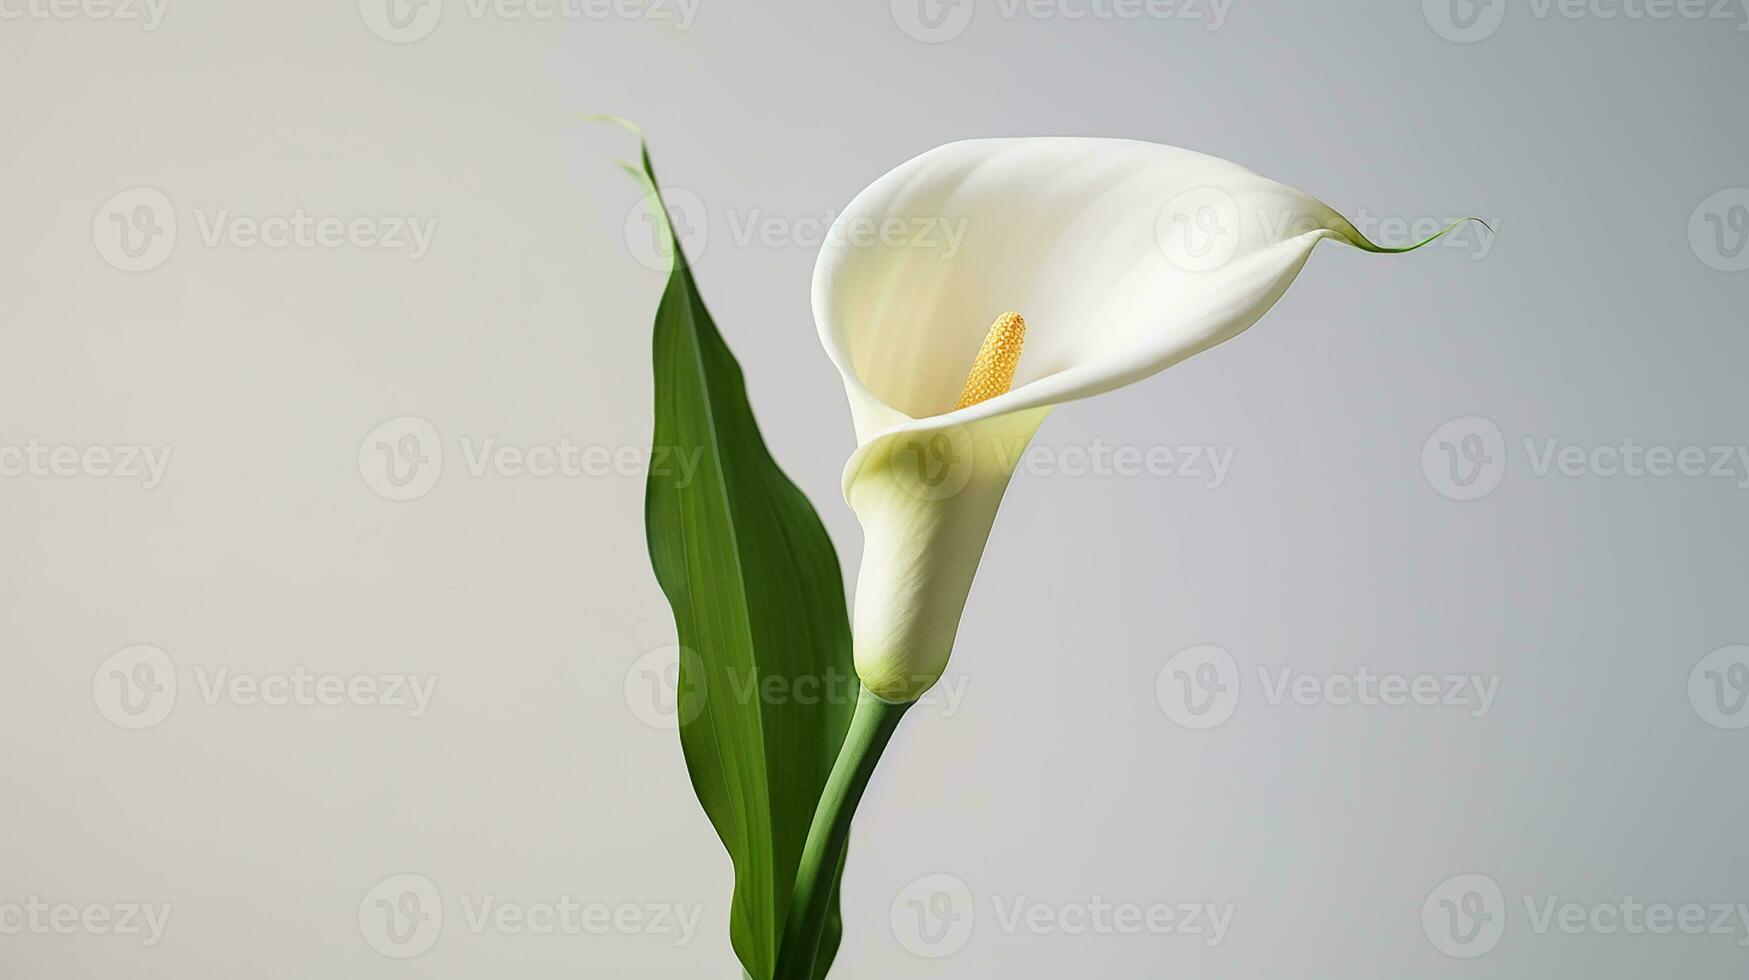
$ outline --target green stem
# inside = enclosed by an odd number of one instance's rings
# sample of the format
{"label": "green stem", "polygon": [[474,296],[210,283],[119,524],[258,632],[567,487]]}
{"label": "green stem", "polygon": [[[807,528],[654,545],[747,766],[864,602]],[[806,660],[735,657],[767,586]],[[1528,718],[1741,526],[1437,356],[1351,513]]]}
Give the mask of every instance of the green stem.
{"label": "green stem", "polygon": [[802,855],[782,937],[773,980],[813,980],[818,950],[830,908],[835,876],[843,857],[852,818],[880,757],[909,705],[887,703],[864,690],[860,695],[846,738],[818,804]]}

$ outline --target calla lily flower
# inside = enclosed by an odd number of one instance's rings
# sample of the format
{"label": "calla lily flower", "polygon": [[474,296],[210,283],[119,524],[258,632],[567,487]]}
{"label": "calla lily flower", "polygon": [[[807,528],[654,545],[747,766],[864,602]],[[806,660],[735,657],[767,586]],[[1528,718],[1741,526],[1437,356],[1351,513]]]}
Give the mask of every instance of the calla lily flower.
{"label": "calla lily flower", "polygon": [[1247,330],[1283,295],[1319,242],[1330,239],[1373,252],[1410,251],[1377,246],[1328,206],[1305,193],[1215,157],[1155,143],[1094,138],[1026,138],[960,141],[926,152],[874,181],[840,215],[814,270],[812,303],[822,343],[844,379],[859,443],[844,472],[843,491],[866,533],[855,597],[853,641],[856,670],[867,691],[892,704],[912,703],[934,684],[946,667],[966,600],[1015,461],[1054,406],[1133,384]]}

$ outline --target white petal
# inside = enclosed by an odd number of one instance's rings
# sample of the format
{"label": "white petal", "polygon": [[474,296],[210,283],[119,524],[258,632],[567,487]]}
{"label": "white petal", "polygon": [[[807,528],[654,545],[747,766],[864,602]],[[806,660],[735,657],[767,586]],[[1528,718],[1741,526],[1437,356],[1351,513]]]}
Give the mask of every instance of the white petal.
{"label": "white petal", "polygon": [[[966,141],[937,148],[897,167],[857,196],[836,223],[816,266],[812,301],[823,343],[845,380],[860,445],[845,471],[845,493],[863,525],[867,542],[857,589],[854,632],[859,675],[876,693],[895,701],[920,695],[943,669],[981,552],[1013,465],[1050,406],[1131,384],[1244,331],[1279,299],[1321,239],[1332,238],[1379,252],[1342,217],[1313,197],[1218,158],[1158,144],[1110,139],[1034,138]],[[991,321],[1009,309],[1025,316],[1028,335],[1010,393],[958,412],[951,410]],[[950,446],[958,446],[950,495],[934,484]]]}
{"label": "white petal", "polygon": [[1010,475],[1050,408],[1035,408],[980,418],[963,425],[923,425],[888,432],[859,448],[845,474],[846,495],[864,529],[865,543],[856,589],[853,617],[853,652],[859,679],[878,696],[897,703],[913,701],[935,683],[945,667],[969,591]]}
{"label": "white petal", "polygon": [[815,270],[813,301],[822,341],[850,387],[861,443],[899,422],[949,413],[985,332],[998,314],[1015,309],[1027,318],[1029,336],[1012,393],[972,410],[978,416],[1087,397],[1140,379],[1244,331],[1278,299],[1319,240],[1334,236],[1365,243],[1349,223],[1315,198],[1220,159],[1173,147],[1137,141],[1081,138],[967,140],[931,150],[887,173],[855,198],[838,220]]}

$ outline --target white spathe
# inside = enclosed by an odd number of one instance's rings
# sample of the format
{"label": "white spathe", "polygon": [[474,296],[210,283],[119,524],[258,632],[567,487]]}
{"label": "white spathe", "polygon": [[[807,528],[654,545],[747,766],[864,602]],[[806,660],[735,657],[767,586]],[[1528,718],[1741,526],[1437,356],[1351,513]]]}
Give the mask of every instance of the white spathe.
{"label": "white spathe", "polygon": [[[856,667],[863,684],[883,699],[903,703],[920,697],[944,671],[964,605],[1012,468],[1051,407],[1136,382],[1245,331],[1279,299],[1322,239],[1331,238],[1379,252],[1350,223],[1317,199],[1216,157],[1148,142],[1089,138],[1017,138],[955,142],[924,153],[874,181],[839,216],[815,267],[812,302],[822,342],[844,378],[859,444],[846,467],[843,491],[866,532],[852,627]],[[1010,392],[965,409],[952,410],[991,321],[1009,309],[1025,316],[1028,333]]]}

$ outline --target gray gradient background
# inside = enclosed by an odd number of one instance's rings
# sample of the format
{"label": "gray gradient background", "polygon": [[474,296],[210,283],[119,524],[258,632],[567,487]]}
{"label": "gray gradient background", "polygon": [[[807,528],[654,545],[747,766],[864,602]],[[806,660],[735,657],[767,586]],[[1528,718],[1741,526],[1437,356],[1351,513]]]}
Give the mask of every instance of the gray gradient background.
{"label": "gray gradient background", "polygon": [[[816,343],[807,300],[813,248],[735,241],[754,215],[805,228],[894,164],[941,142],[976,135],[1097,134],[1160,140],[1213,152],[1375,217],[1490,216],[1500,232],[1485,260],[1460,245],[1391,259],[1326,245],[1279,307],[1244,337],[1139,386],[1055,413],[1041,446],[1230,446],[1234,465],[1218,489],[1186,477],[1017,476],[970,599],[950,677],[965,687],[958,711],[920,710],[906,723],[861,812],[846,887],[842,978],[1742,977],[1749,935],[1538,934],[1523,901],[1749,903],[1749,732],[1710,725],[1689,701],[1689,673],[1710,650],[1748,642],[1745,495],[1735,479],[1536,475],[1523,444],[1743,445],[1746,273],[1712,269],[1687,233],[1702,200],[1749,184],[1748,37],[1735,21],[1568,18],[1515,4],[1492,37],[1464,44],[1440,36],[1418,3],[1235,0],[1225,20],[1004,17],[997,0],[979,0],[964,33],[938,44],[907,36],[886,4],[701,3],[693,21],[476,19],[456,0],[430,37],[399,45],[372,35],[352,0],[289,4],[173,0],[158,30],[80,18],[0,20],[0,442],[174,446],[164,484],[86,477],[0,478],[0,902],[172,903],[162,943],[109,935],[0,935],[0,973],[9,978],[737,976],[725,937],[729,866],[691,794],[675,736],[639,719],[640,658],[674,640],[642,546],[641,477],[472,477],[459,440],[639,447],[649,438],[648,323],[663,280],[636,260],[636,187],[611,162],[633,149],[623,133],[574,121],[605,109],[645,125],[665,182],[698,195],[710,234],[697,268],[777,457],[817,503],[853,576],[861,536],[837,489],[853,436],[837,377]],[[205,246],[195,213],[280,214],[300,206],[323,215],[413,214],[440,222],[429,253]],[[1255,668],[1499,675],[1493,708],[1269,704]],[[301,666],[316,673],[436,674],[431,710],[205,704],[195,669],[265,677]],[[473,934],[460,900],[553,901],[704,904],[699,936]],[[1226,940],[1005,932],[991,901],[1088,902],[1232,904]],[[103,261],[91,223],[111,194],[144,184],[174,200],[182,231],[163,267],[130,275]],[[182,690],[163,724],[124,732],[95,707],[92,676],[113,652],[143,642],[169,653]],[[356,456],[366,432],[409,414],[441,431],[447,466],[429,496],[398,504],[374,494]],[[1237,713],[1209,732],[1180,727],[1155,695],[1163,664],[1198,643],[1228,649],[1243,673]],[[385,958],[365,940],[358,908],[379,880],[422,874],[443,893],[444,932],[419,958]],[[1482,500],[1451,501],[1423,475],[1423,443],[1448,419],[1494,420],[1507,444],[1504,481]],[[1504,895],[1505,936],[1475,960],[1448,958],[1423,929],[1422,904],[1443,881],[1489,875]],[[929,874],[953,874],[976,898],[974,932],[954,955],[927,960],[900,941],[906,886]]]}

